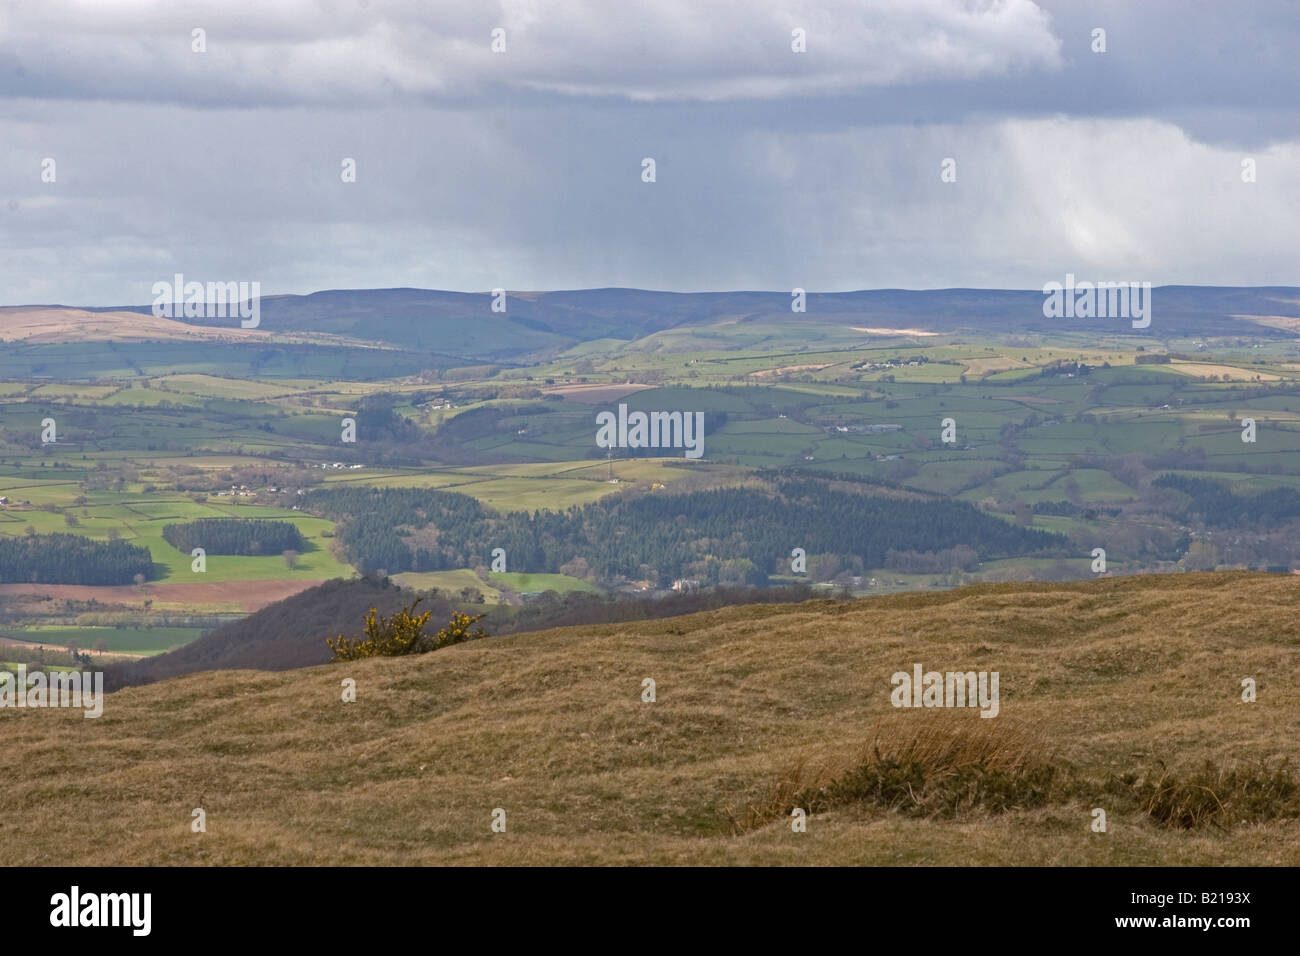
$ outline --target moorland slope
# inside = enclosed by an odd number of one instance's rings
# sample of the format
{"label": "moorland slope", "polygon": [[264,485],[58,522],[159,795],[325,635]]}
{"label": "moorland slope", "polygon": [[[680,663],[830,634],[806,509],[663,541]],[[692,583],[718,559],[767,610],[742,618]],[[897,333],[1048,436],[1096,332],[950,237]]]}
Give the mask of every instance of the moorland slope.
{"label": "moorland slope", "polygon": [[[1300,813],[1284,761],[1300,757],[1300,578],[1217,572],[1066,583],[977,585],[943,593],[730,608],[666,620],[569,628],[475,641],[414,658],[375,659],[276,673],[225,670],[113,692],[97,720],[72,710],[2,710],[7,781],[0,817],[0,864],[703,864],[1300,864]],[[891,675],[919,663],[926,669],[999,672],[1000,714],[891,707]],[[812,807],[805,833],[792,832],[788,811],[801,803]],[[1107,833],[1092,832],[1095,807],[1107,810]],[[190,831],[195,807],[206,811],[206,833]],[[340,700],[344,679],[356,680],[357,702]],[[1243,702],[1242,679],[1255,680],[1259,699]],[[506,813],[506,833],[492,832],[493,810]],[[643,702],[644,679],[655,680],[655,702]]]}

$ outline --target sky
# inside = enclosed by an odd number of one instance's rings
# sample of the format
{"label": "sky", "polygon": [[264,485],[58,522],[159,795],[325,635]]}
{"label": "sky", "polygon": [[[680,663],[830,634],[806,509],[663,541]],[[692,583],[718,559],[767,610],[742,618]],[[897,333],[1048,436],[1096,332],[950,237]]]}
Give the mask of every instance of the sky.
{"label": "sky", "polygon": [[147,305],[159,280],[260,281],[263,295],[345,288],[416,287],[465,291],[630,287],[682,291],[979,287],[1037,289],[1070,273],[1084,279],[1176,285],[1300,285],[1300,1],[1026,0],[391,0],[0,0],[0,304]]}

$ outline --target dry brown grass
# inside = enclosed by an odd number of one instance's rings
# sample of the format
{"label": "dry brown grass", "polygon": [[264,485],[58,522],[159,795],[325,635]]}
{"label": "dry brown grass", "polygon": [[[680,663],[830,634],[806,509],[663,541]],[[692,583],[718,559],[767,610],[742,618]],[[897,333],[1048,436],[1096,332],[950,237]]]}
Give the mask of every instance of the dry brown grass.
{"label": "dry brown grass", "polygon": [[1156,825],[1187,830],[1266,823],[1281,819],[1300,819],[1300,787],[1286,760],[1216,767],[1208,761],[1201,769],[1183,774],[1173,772],[1159,760],[1145,772],[1109,773],[1105,779],[1087,776],[1071,766],[1050,758],[1041,740],[1023,725],[974,722],[950,711],[937,711],[877,730],[872,743],[850,758],[804,755],[778,776],[765,798],[738,811],[728,809],[733,834],[740,834],[790,817],[796,807],[813,814],[853,806],[931,819],[955,817],[963,813],[1004,813],[1100,797],[1112,809],[1139,813]]}
{"label": "dry brown grass", "polygon": [[[1161,759],[1174,779],[1199,787],[1202,767],[1226,772],[1300,757],[1300,623],[1295,576],[1202,574],[1058,584],[992,585],[841,603],[739,607],[664,621],[583,627],[472,642],[410,659],[377,659],[281,673],[228,672],[189,677],[114,693],[97,721],[69,711],[0,710],[6,760],[4,800],[0,805],[0,863],[158,864],[625,863],[695,864],[1300,864],[1300,825],[1262,775],[1243,772],[1224,805],[1267,810],[1191,829],[1163,823],[1141,804],[1143,781],[1159,782]],[[829,800],[799,835],[780,819],[733,836],[727,809],[763,805],[783,772],[805,760],[798,786],[823,786],[868,763],[875,744],[885,756],[956,769],[981,760],[1004,771],[1045,761],[1072,774],[1043,802],[937,802],[921,812],[868,799]],[[890,674],[917,662],[935,669],[999,670],[1002,713],[988,721],[973,710],[947,714],[890,707]],[[1258,702],[1242,703],[1240,681],[1249,675],[1259,682]],[[925,732],[945,722],[971,731],[948,740]],[[1107,809],[1109,833],[1090,832],[1093,807]],[[208,833],[189,832],[194,807],[208,811]],[[340,702],[340,680],[356,678],[358,702]],[[508,832],[491,833],[491,810],[507,810]],[[644,677],[657,680],[657,702],[640,702]]]}
{"label": "dry brown grass", "polygon": [[985,719],[970,720],[970,714],[933,710],[894,716],[875,729],[868,744],[849,755],[820,750],[801,756],[778,776],[769,793],[759,802],[727,813],[736,834],[787,818],[796,807],[815,814],[851,804],[868,804],[921,817],[950,816],[963,805],[973,808],[988,805],[988,782],[1006,781],[1014,785],[1050,783],[1058,768],[1048,760],[1042,743],[1021,724]]}
{"label": "dry brown grass", "polygon": [[1281,817],[1300,818],[1300,789],[1286,759],[1275,763],[1261,760],[1258,764],[1217,767],[1207,762],[1204,767],[1186,774],[1175,773],[1162,763],[1146,779],[1131,774],[1111,783],[1111,791],[1131,795],[1143,813],[1160,825],[1188,830],[1209,826],[1221,828],[1237,825],[1268,822]]}

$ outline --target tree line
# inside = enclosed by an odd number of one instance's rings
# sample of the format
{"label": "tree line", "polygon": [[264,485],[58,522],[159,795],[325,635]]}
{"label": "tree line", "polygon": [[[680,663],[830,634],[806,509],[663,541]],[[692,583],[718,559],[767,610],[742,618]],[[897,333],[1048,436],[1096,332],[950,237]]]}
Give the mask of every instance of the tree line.
{"label": "tree line", "polygon": [[1226,484],[1210,479],[1170,474],[1164,474],[1152,482],[1154,486],[1179,492],[1187,496],[1187,502],[1180,514],[1185,518],[1198,514],[1207,527],[1222,528],[1273,527],[1300,516],[1300,493],[1291,488],[1276,488],[1249,495],[1237,495]]}
{"label": "tree line", "polygon": [[163,528],[162,538],[182,552],[190,553],[194,548],[202,548],[206,553],[225,555],[255,555],[274,554],[289,550],[300,551],[304,546],[304,540],[297,526],[290,522],[273,520],[232,518],[207,518],[181,524],[168,524]]}
{"label": "tree line", "polygon": [[129,584],[139,575],[148,580],[152,572],[152,558],[147,548],[122,541],[97,541],[84,536],[64,533],[32,535],[20,538],[0,537],[0,583],[32,583],[98,585]]}
{"label": "tree line", "polygon": [[695,578],[705,584],[764,585],[772,573],[790,574],[791,549],[856,558],[867,567],[886,567],[889,552],[943,552],[965,545],[983,559],[1016,555],[1061,553],[1064,537],[1010,524],[961,501],[877,495],[869,485],[789,473],[770,473],[759,486],[664,494],[615,496],[564,511],[498,514],[459,493],[405,488],[347,488],[314,490],[304,497],[304,507],[337,521],[345,558],[366,572],[431,571],[490,565],[493,549],[504,548],[509,571],[552,572],[581,557],[591,579],[605,583],[631,579],[665,583],[680,577]]}

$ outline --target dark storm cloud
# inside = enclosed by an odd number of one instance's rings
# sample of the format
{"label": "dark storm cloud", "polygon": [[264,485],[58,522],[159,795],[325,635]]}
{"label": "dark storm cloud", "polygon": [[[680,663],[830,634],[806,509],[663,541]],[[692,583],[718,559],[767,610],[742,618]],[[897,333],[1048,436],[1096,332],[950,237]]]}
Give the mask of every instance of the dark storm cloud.
{"label": "dark storm cloud", "polygon": [[[1297,4],[955,2],[695,2],[595,3],[456,4],[323,2],[190,4],[25,2],[0,6],[0,302],[147,302],[149,286],[172,273],[262,280],[264,293],[398,284],[466,289],[628,285],[675,289],[982,285],[1035,287],[1073,267],[1164,282],[1294,284],[1298,229]],[[939,182],[942,158],[957,159],[958,182]],[[358,182],[340,182],[342,158],[357,159]],[[792,53],[790,29],[806,29],[808,53]],[[489,51],[493,27],[506,28],[507,53]],[[656,158],[657,183],[640,182],[642,158]],[[42,159],[57,160],[57,182],[40,181]],[[1106,29],[1107,53],[1092,53],[1092,29]],[[207,53],[191,52],[193,28],[206,30]],[[1257,162],[1258,183],[1241,182],[1241,162]]]}

